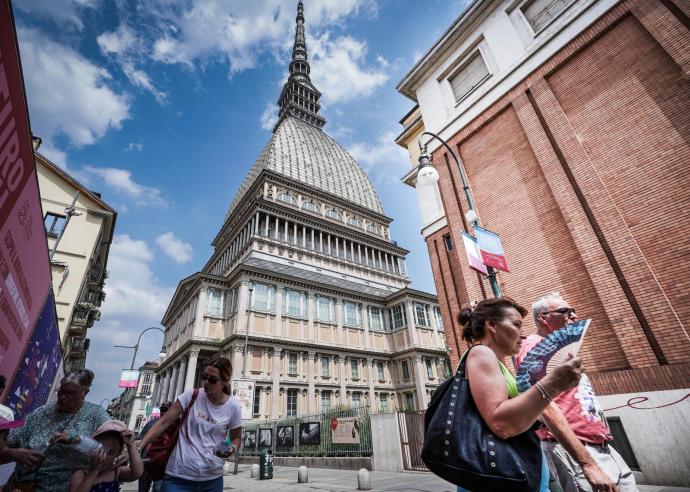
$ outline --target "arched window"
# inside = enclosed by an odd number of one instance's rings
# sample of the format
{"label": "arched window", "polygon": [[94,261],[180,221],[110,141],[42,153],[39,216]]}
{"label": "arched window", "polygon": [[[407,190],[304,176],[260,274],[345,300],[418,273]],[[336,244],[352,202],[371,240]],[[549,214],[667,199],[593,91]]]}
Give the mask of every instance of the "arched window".
{"label": "arched window", "polygon": [[335,209],[331,209],[326,212],[326,217],[338,220],[342,220],[341,214],[337,211]]}
{"label": "arched window", "polygon": [[320,214],[321,212],[321,207],[313,202],[303,202],[302,208],[305,210]]}
{"label": "arched window", "polygon": [[279,193],[277,197],[278,200],[288,203],[292,205],[297,205],[297,200],[291,195],[287,193]]}
{"label": "arched window", "polygon": [[377,225],[373,224],[369,224],[367,228],[367,232],[373,233],[379,235],[383,234],[382,233],[381,230]]}
{"label": "arched window", "polygon": [[360,220],[354,217],[350,217],[347,222],[350,225],[361,228],[362,226],[362,224]]}

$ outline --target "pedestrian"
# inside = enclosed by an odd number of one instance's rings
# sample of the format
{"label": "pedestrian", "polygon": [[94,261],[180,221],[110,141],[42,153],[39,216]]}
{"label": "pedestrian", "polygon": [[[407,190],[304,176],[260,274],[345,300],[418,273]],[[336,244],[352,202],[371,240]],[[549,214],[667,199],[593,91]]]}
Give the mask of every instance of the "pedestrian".
{"label": "pedestrian", "polygon": [[34,490],[40,492],[67,492],[72,471],[89,467],[89,458],[75,449],[73,445],[79,436],[90,436],[105,422],[111,419],[101,406],[84,401],[95,376],[89,369],[75,369],[70,371],[62,378],[57,394],[57,401],[40,407],[28,415],[22,428],[11,430],[7,448],[0,453],[0,460],[17,462],[17,487],[23,490]]}
{"label": "pedestrian", "polygon": [[[241,443],[242,417],[240,404],[231,394],[229,382],[232,374],[232,364],[227,358],[219,357],[210,361],[201,374],[203,388],[199,389],[197,399],[192,402],[194,390],[190,389],[180,395],[165,415],[148,431],[139,445],[139,449],[144,449],[178,419],[191,402],[193,406],[186,419],[180,428],[177,444],[168,461],[162,487],[162,492],[221,492],[223,488],[223,462],[237,451]],[[225,442],[228,433],[232,441],[227,452],[220,453],[215,450]]]}
{"label": "pedestrian", "polygon": [[[470,346],[460,360],[465,360],[465,373],[468,380],[472,397],[480,415],[493,434],[502,439],[508,439],[529,432],[549,402],[543,394],[557,395],[577,385],[582,369],[580,359],[572,358],[554,368],[538,385],[520,394],[514,376],[504,363],[507,358],[517,353],[521,346],[523,317],[528,311],[508,296],[480,301],[474,308],[465,305],[459,316],[459,321],[463,328],[462,337]],[[528,463],[534,467],[527,475],[538,478],[540,492],[547,491],[549,471],[543,454],[539,463]],[[534,440],[537,454],[539,444]],[[466,490],[458,486],[459,492]]]}
{"label": "pedestrian", "polygon": [[[89,456],[90,460],[88,469],[75,471],[72,475],[69,486],[69,492],[119,492],[121,483],[135,481],[143,474],[143,464],[139,453],[134,444],[134,434],[123,422],[116,420],[110,420],[100,426],[93,435],[93,439],[101,446],[92,450]],[[114,463],[126,447],[129,460],[129,466],[118,466]]]}
{"label": "pedestrian", "polygon": [[[162,485],[162,481],[160,480],[153,481],[149,475],[144,471],[138,483],[138,492],[148,492],[153,484],[153,492],[160,492]],[[172,407],[172,402],[166,401],[160,405],[160,417],[155,417],[149,420],[141,430],[137,438],[140,442],[146,434],[160,418],[164,416],[167,411]]]}
{"label": "pedestrian", "polygon": [[[544,410],[543,417],[546,427],[538,432],[551,472],[558,480],[564,492],[590,492],[607,491],[633,492],[637,490],[634,476],[624,460],[609,443],[612,437],[599,402],[587,377],[584,373],[577,386],[553,398],[553,403]],[[576,311],[557,293],[551,293],[535,301],[531,308],[538,334],[527,336],[515,360],[517,368],[527,353],[545,337],[577,320]]]}
{"label": "pedestrian", "polygon": [[[4,405],[0,405],[0,452],[2,452],[6,447],[9,435],[10,429],[15,429],[23,426],[24,421],[20,420],[15,420],[13,411],[8,407]],[[0,465],[0,469],[6,474],[6,470],[10,470],[10,475],[4,483],[0,481],[0,491],[4,492],[14,490],[13,484],[14,480],[14,475],[11,470],[15,463],[8,463]]]}

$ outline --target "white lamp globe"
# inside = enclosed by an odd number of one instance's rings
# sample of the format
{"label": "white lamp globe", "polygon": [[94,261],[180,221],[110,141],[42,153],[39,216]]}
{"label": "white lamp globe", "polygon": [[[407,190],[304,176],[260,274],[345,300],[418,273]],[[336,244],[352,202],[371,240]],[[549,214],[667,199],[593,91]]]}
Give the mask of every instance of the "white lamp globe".
{"label": "white lamp globe", "polygon": [[436,184],[439,180],[439,174],[432,166],[428,165],[422,167],[418,172],[416,179],[416,186],[432,186]]}

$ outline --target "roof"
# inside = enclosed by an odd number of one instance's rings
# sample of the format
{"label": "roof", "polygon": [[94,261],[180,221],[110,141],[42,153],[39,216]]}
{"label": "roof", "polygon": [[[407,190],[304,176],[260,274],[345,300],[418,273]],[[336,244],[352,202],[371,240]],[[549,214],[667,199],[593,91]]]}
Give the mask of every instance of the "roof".
{"label": "roof", "polygon": [[234,197],[227,213],[228,217],[258,177],[263,169],[267,169],[273,172],[348,201],[356,205],[383,215],[384,211],[379,198],[366,173],[349,153],[333,139],[320,129],[293,117],[287,117],[280,124],[248,173]]}

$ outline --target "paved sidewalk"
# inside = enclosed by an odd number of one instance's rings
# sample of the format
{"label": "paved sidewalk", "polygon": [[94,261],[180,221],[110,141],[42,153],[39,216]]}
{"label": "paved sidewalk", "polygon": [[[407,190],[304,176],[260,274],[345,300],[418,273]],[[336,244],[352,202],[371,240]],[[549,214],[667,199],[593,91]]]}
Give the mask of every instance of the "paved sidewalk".
{"label": "paved sidewalk", "polygon": [[[250,478],[250,465],[240,465],[238,476],[224,477],[224,490],[274,492],[314,492],[318,491],[339,492],[357,491],[357,471],[322,469],[309,469],[309,484],[297,484],[297,468],[285,467],[274,467],[274,479],[262,481]],[[372,472],[371,477],[372,492],[456,492],[456,487],[430,473],[402,472],[404,473]],[[639,485],[640,492],[690,492],[690,488],[685,488]],[[123,484],[122,491],[132,491],[137,490],[136,483]]]}

